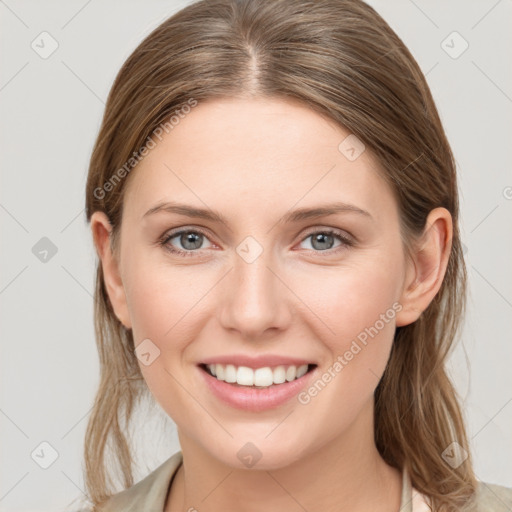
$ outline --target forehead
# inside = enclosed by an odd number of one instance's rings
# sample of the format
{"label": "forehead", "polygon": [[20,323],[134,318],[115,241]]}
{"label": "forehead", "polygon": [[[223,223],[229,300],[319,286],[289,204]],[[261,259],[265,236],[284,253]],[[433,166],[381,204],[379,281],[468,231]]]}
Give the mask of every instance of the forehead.
{"label": "forehead", "polygon": [[157,203],[167,200],[176,200],[199,206],[209,205],[220,211],[228,205],[234,205],[262,216],[269,205],[287,210],[299,201],[302,207],[328,202],[346,201],[368,210],[377,216],[394,207],[391,193],[380,174],[377,163],[367,149],[356,160],[347,158],[343,141],[352,141],[350,132],[298,102],[278,99],[223,99],[200,102],[174,126],[137,166],[130,177],[125,199],[126,211],[134,218],[141,218],[146,211]]}

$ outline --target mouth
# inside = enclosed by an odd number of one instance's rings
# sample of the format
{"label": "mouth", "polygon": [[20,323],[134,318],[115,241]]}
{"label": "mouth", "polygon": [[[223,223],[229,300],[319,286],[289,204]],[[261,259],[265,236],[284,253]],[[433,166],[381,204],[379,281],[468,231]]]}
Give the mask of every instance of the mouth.
{"label": "mouth", "polygon": [[274,388],[279,386],[299,379],[316,368],[318,364],[288,365],[280,365],[272,367],[251,368],[246,366],[238,366],[231,364],[206,364],[200,363],[199,368],[215,379],[230,384],[235,387],[243,388],[262,389]]}

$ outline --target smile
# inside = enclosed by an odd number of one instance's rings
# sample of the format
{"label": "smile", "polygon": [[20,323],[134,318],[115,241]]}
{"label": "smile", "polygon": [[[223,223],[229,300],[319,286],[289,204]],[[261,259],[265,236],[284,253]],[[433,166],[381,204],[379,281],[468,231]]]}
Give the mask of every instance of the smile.
{"label": "smile", "polygon": [[291,365],[281,365],[274,367],[262,367],[253,369],[248,367],[217,363],[208,365],[200,364],[198,368],[206,387],[212,395],[226,405],[249,412],[260,412],[280,407],[290,401],[306,388],[318,372],[317,364],[304,364],[299,366]]}
{"label": "smile", "polygon": [[258,388],[266,388],[271,386],[293,381],[303,376],[316,365],[310,365],[306,364],[298,366],[294,365],[280,365],[272,368],[268,366],[254,369],[244,366],[236,366],[232,364],[217,364],[202,365],[202,368],[218,380],[241,386],[248,386]]}

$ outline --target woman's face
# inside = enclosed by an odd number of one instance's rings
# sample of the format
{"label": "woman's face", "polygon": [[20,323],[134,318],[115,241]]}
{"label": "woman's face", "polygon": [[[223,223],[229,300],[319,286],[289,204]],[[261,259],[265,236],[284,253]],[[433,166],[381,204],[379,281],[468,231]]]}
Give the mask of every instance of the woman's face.
{"label": "woman's face", "polygon": [[[132,330],[142,373],[155,399],[177,424],[179,435],[225,464],[242,468],[248,455],[259,458],[258,468],[278,468],[349,436],[352,443],[372,435],[373,393],[386,367],[396,326],[404,323],[401,300],[409,272],[400,235],[397,205],[390,190],[377,171],[375,161],[354,136],[298,103],[280,100],[234,99],[199,103],[145,157],[130,176],[125,198],[121,231],[119,275],[123,293],[113,299],[117,316]],[[296,384],[275,384],[272,389],[256,389],[218,381],[199,365],[211,361],[233,362],[235,374],[251,378],[252,372],[238,372],[237,366],[270,367],[272,377],[277,366],[317,365]],[[184,210],[154,208],[167,203],[206,211],[210,216],[186,215]],[[344,203],[335,213],[314,214],[317,209],[328,208]],[[291,395],[280,396],[279,385],[291,388]],[[272,361],[254,361],[259,356],[281,357]],[[269,375],[268,370],[261,370],[258,377]]]}

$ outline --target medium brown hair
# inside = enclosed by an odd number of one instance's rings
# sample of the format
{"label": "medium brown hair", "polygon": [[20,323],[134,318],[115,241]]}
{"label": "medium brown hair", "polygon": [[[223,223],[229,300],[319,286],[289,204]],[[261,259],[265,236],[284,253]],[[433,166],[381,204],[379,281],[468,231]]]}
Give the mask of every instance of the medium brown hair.
{"label": "medium brown hair", "polygon": [[[375,442],[385,462],[401,470],[407,466],[413,486],[430,498],[433,511],[458,511],[473,498],[477,485],[470,456],[457,467],[451,467],[441,455],[455,441],[469,452],[459,398],[444,368],[465,312],[466,276],[458,225],[459,207],[454,159],[424,75],[403,42],[373,8],[359,0],[201,0],[186,7],[159,25],[132,53],[119,71],[108,98],[102,123],[91,157],[86,192],[86,213],[88,222],[95,211],[104,211],[112,223],[112,243],[115,250],[122,219],[124,190],[135,163],[125,164],[147,144],[155,129],[190,103],[229,97],[294,99],[356,135],[374,156],[397,201],[404,247],[409,250],[423,232],[429,211],[440,206],[449,210],[453,223],[452,247],[443,283],[435,298],[413,324],[397,328],[387,367],[375,392]],[[100,382],[85,437],[85,485],[94,510],[114,492],[107,455],[111,449],[126,487],[133,485],[131,446],[126,430],[137,402],[147,393],[134,350],[133,334],[121,324],[114,313],[106,291],[101,265],[98,261],[95,294],[95,328],[100,364]]]}

